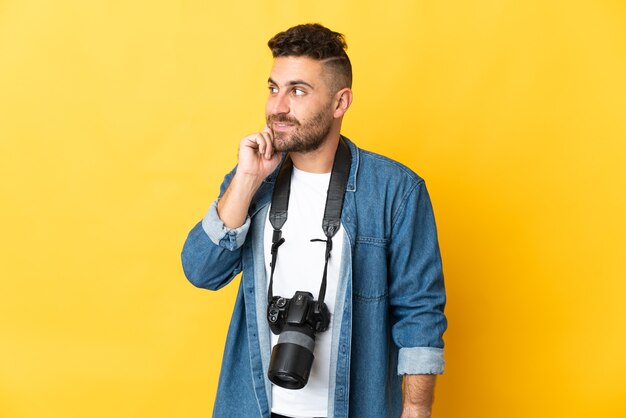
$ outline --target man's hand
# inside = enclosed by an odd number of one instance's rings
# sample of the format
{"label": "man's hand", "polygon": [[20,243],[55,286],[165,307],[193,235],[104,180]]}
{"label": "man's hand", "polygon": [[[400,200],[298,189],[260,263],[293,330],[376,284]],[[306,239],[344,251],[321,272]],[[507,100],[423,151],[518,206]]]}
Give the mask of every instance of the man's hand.
{"label": "man's hand", "polygon": [[404,379],[403,384],[404,388],[403,393],[403,412],[401,418],[430,418],[436,375],[404,375]]}
{"label": "man's hand", "polygon": [[271,174],[281,161],[281,154],[274,152],[272,131],[266,126],[262,132],[247,136],[240,141],[237,169],[227,189],[218,203],[217,211],[220,218],[226,227],[237,228],[244,224],[252,198],[266,177]]}
{"label": "man's hand", "polygon": [[240,141],[239,149],[238,164],[236,175],[243,176],[251,176],[259,180],[259,184],[276,168],[281,159],[280,153],[274,153],[273,140],[273,135],[270,129],[266,125],[263,131],[247,136]]}

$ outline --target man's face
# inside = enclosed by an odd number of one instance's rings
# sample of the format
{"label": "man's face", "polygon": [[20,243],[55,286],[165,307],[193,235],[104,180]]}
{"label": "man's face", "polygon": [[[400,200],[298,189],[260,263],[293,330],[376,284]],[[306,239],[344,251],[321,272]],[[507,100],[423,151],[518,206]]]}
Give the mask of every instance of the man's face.
{"label": "man's face", "polygon": [[324,66],[321,62],[307,57],[276,57],[269,80],[269,95],[266,105],[266,114],[267,124],[274,134],[274,146],[277,151],[296,152],[307,152],[315,150],[322,144],[330,132],[333,122],[332,95],[323,76]]}

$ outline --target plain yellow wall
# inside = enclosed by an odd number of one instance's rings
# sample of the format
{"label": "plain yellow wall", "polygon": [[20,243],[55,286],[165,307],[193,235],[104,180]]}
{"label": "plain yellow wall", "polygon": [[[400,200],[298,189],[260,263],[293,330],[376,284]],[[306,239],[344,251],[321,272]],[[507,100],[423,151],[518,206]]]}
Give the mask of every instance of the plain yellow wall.
{"label": "plain yellow wall", "polygon": [[410,166],[426,179],[436,210],[448,293],[447,370],[438,382],[434,416],[459,418],[542,417],[626,417],[626,77],[626,4],[620,0],[511,0],[371,2],[203,1],[80,1],[4,0],[0,6],[0,417],[20,418],[49,417],[208,417],[213,403],[225,335],[239,279],[218,294],[199,290],[185,282],[178,256],[187,233],[215,197],[223,174],[235,164],[238,139],[261,128],[271,58],[265,42],[275,33],[297,23],[319,22],[346,34],[355,72],[355,101],[346,118],[343,132],[364,148],[383,153]]}

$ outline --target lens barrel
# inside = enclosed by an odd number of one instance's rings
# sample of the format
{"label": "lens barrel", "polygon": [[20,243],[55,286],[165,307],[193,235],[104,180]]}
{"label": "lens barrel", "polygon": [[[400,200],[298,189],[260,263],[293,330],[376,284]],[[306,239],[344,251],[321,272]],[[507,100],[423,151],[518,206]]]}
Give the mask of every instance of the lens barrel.
{"label": "lens barrel", "polygon": [[280,335],[277,344],[273,347],[268,374],[270,381],[279,386],[288,389],[301,389],[307,384],[314,358],[315,339],[313,330],[307,326],[299,326],[287,325]]}

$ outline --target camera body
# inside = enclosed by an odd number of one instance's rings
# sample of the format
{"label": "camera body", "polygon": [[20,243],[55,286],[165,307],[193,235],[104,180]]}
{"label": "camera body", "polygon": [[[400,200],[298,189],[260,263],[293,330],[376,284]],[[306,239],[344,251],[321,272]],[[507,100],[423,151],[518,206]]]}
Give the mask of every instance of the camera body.
{"label": "camera body", "polygon": [[267,317],[271,331],[279,337],[277,344],[273,348],[267,377],[275,384],[288,389],[300,389],[306,385],[314,358],[315,332],[322,332],[328,329],[331,315],[326,304],[315,301],[310,292],[297,291],[291,299],[276,296],[272,298],[267,310]]}
{"label": "camera body", "polygon": [[291,299],[284,298],[279,296],[274,296],[270,304],[268,305],[267,316],[270,328],[273,333],[278,335],[282,332],[286,325],[306,327],[310,327],[315,332],[322,332],[328,329],[330,318],[330,313],[325,303],[321,304],[313,299],[312,293],[307,292],[297,291]]}

